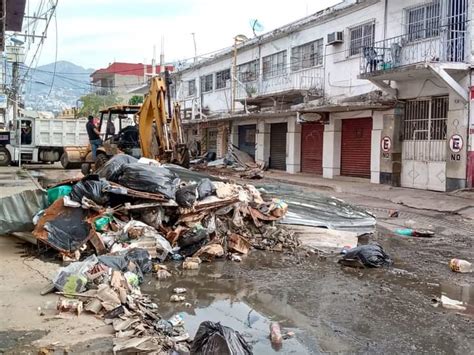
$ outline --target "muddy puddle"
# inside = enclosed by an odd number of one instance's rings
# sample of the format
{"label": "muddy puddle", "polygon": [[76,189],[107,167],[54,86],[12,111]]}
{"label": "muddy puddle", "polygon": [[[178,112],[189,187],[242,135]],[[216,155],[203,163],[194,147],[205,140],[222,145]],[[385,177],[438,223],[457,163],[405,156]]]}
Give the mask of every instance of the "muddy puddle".
{"label": "muddy puddle", "polygon": [[[174,275],[172,278],[162,281],[149,277],[144,283],[141,288],[143,292],[150,294],[159,305],[161,315],[165,318],[169,318],[178,313],[183,314],[186,329],[192,338],[195,335],[200,323],[204,321],[218,322],[240,332],[252,346],[255,354],[269,354],[273,353],[296,354],[308,354],[317,353],[318,345],[313,337],[305,329],[304,324],[309,326],[310,320],[287,303],[261,292],[257,292],[254,284],[244,277],[237,277],[229,274],[228,268],[238,268],[242,265],[255,263],[260,253],[254,253],[240,264],[224,261],[202,264],[199,270],[186,271],[178,269],[176,264],[168,264]],[[283,334],[294,332],[294,337],[284,340],[281,348],[272,347],[269,337],[270,323],[274,321],[279,322]],[[170,302],[170,297],[173,293],[173,288],[182,287],[187,289],[185,302],[178,303]]]}
{"label": "muddy puddle", "polygon": [[22,173],[18,174],[16,172],[12,172],[10,173],[0,173],[0,187],[12,187],[23,186],[29,183],[30,179],[26,173]]}

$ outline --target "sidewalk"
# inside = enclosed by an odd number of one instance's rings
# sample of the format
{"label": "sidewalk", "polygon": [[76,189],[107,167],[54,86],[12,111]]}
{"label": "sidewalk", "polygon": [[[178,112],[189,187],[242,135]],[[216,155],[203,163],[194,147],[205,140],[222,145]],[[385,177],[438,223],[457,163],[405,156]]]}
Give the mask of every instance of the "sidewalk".
{"label": "sidewalk", "polygon": [[306,187],[318,189],[325,191],[333,191],[339,194],[348,194],[374,198],[418,209],[436,211],[444,213],[457,213],[467,218],[474,220],[474,192],[452,193],[430,191],[405,188],[379,184],[373,184],[364,179],[359,178],[339,177],[332,179],[327,179],[308,174],[292,174],[273,170],[265,172],[265,179],[279,182],[293,184]]}

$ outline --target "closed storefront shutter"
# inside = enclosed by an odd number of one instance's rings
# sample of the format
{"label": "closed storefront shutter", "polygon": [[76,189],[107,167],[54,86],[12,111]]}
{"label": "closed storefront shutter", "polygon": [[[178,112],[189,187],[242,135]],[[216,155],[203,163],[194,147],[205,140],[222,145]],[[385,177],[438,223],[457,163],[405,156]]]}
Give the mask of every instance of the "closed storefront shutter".
{"label": "closed storefront shutter", "polygon": [[287,127],[287,123],[279,123],[277,124],[271,124],[270,141],[270,168],[280,170],[286,170],[286,143]]}
{"label": "closed storefront shutter", "polygon": [[368,178],[370,178],[371,146],[372,118],[359,118],[357,119],[348,119],[342,120],[341,159],[341,175]]}
{"label": "closed storefront shutter", "polygon": [[243,125],[238,127],[238,144],[239,150],[243,151],[247,153],[253,157],[255,157],[256,137],[256,125]]}
{"label": "closed storefront shutter", "polygon": [[310,173],[320,175],[322,175],[323,142],[324,125],[316,123],[307,123],[302,125],[301,142],[301,171],[305,173]]}

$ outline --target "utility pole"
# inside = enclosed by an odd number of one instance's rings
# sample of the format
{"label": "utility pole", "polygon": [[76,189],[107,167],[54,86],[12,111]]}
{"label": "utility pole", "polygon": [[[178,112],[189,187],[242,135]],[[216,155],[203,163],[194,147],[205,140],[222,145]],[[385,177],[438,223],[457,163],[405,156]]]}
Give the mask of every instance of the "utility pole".
{"label": "utility pole", "polygon": [[196,41],[195,34],[194,32],[192,33],[191,34],[193,38],[194,50],[194,64],[196,64],[197,60],[197,46]]}
{"label": "utility pole", "polygon": [[18,93],[19,89],[19,63],[16,59],[12,64],[12,89],[11,98],[13,102],[13,122],[16,122],[17,118],[18,108],[18,103],[19,97]]}

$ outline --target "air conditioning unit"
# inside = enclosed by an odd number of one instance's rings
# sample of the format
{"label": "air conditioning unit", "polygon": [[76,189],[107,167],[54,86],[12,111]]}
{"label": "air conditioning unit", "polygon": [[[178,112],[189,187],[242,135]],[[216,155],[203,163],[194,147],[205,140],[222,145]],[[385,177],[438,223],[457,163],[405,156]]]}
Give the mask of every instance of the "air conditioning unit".
{"label": "air conditioning unit", "polygon": [[341,31],[336,31],[338,32],[333,32],[328,34],[327,37],[327,43],[328,45],[332,45],[336,44],[343,43],[343,32]]}

